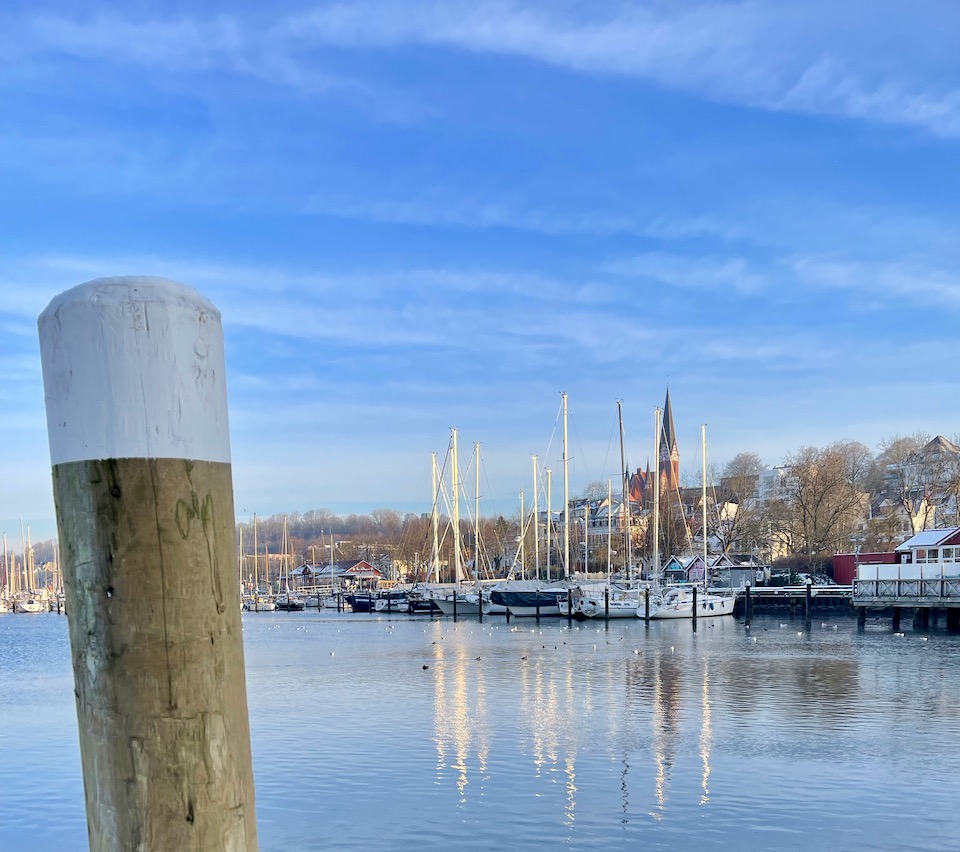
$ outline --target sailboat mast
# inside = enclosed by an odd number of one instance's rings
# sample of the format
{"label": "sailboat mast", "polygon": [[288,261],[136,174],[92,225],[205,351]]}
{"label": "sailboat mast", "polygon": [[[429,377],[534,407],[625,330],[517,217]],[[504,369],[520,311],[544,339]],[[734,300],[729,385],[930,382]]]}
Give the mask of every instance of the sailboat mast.
{"label": "sailboat mast", "polygon": [[439,582],[439,535],[438,526],[439,522],[438,513],[438,480],[437,453],[431,453],[432,467],[432,556],[431,560],[435,578],[434,582]]}
{"label": "sailboat mast", "polygon": [[334,585],[334,535],[331,530],[330,539],[330,582],[332,591],[336,591]]}
{"label": "sailboat mast", "polygon": [[654,449],[655,465],[654,489],[653,526],[653,572],[654,578],[659,578],[660,570],[659,530],[660,524],[659,516],[660,512],[660,451],[661,429],[661,410],[658,406],[655,410],[655,445]]}
{"label": "sailboat mast", "polygon": [[238,577],[241,589],[241,595],[243,590],[243,531],[242,523],[239,527],[238,558]]}
{"label": "sailboat mast", "polygon": [[568,580],[573,578],[570,569],[569,536],[569,483],[568,460],[568,406],[567,395],[564,391],[562,394],[563,408],[563,475],[564,493],[564,568],[567,573]]}
{"label": "sailboat mast", "polygon": [[519,493],[520,507],[520,539],[519,544],[521,572],[521,578],[526,580],[525,545],[525,519],[524,496],[524,491],[521,489]]}
{"label": "sailboat mast", "polygon": [[480,442],[475,442],[475,493],[474,516],[474,540],[475,544],[474,553],[474,574],[478,586],[480,582],[480,538],[479,506],[480,490]]}
{"label": "sailboat mast", "polygon": [[253,516],[253,538],[255,587],[259,592],[259,570],[258,566],[259,562],[259,558],[258,543],[257,539],[258,535],[258,525],[256,512]]}
{"label": "sailboat mast", "polygon": [[552,469],[546,468],[547,482],[547,512],[546,535],[546,580],[549,584],[551,580],[551,554],[553,541],[552,528],[552,510],[551,505],[552,483]]}
{"label": "sailboat mast", "polygon": [[18,577],[18,585],[20,585],[21,590],[30,591],[27,585],[28,579],[27,568],[26,570],[27,562],[26,544],[25,542],[23,521],[21,516],[20,520],[21,542],[21,566],[23,585],[20,584],[20,577]]}
{"label": "sailboat mast", "polygon": [[452,451],[452,464],[451,481],[453,493],[453,522],[454,546],[455,585],[459,587],[461,579],[461,554],[459,509],[460,501],[460,491],[458,461],[458,432],[454,427],[451,431]]}
{"label": "sailboat mast", "polygon": [[631,525],[632,517],[629,481],[629,472],[626,467],[622,411],[622,400],[617,400],[620,447],[620,453],[622,480],[622,504],[624,511],[626,523],[625,534],[625,546],[627,577],[628,582],[632,577],[632,534]]}
{"label": "sailboat mast", "polygon": [[707,532],[707,507],[706,500],[707,496],[706,477],[707,473],[706,460],[706,424],[701,424],[702,455],[702,528],[704,569],[703,580],[704,591],[707,587],[707,561],[708,555]]}
{"label": "sailboat mast", "polygon": [[533,488],[534,502],[532,510],[533,535],[534,549],[535,573],[536,579],[540,580],[540,561],[539,538],[539,521],[538,517],[539,509],[539,501],[537,469],[538,455],[532,455],[533,481]]}
{"label": "sailboat mast", "polygon": [[607,503],[608,507],[607,516],[607,580],[609,585],[612,578],[612,485],[612,480],[608,479],[608,492]]}

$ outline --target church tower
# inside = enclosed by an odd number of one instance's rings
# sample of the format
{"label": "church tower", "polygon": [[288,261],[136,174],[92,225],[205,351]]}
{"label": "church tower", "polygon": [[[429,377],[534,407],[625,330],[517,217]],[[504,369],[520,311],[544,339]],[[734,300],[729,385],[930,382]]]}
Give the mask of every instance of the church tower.
{"label": "church tower", "polygon": [[668,386],[663,410],[662,427],[660,438],[659,454],[661,478],[661,491],[667,490],[671,492],[679,488],[680,481],[679,468],[679,452],[677,443],[669,389]]}

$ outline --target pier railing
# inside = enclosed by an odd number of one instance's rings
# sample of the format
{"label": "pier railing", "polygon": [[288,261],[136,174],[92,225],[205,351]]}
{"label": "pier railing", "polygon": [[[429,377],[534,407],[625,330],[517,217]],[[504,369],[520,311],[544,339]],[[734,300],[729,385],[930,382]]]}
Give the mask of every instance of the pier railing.
{"label": "pier railing", "polygon": [[878,602],[887,604],[898,602],[907,604],[940,602],[960,605],[960,564],[952,563],[918,564],[914,563],[858,565],[854,591],[854,605],[862,605]]}

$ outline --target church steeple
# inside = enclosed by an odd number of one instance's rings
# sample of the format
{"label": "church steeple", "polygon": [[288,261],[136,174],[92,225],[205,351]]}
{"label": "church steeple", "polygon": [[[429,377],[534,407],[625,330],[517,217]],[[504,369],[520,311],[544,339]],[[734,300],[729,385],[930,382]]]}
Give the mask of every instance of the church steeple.
{"label": "church steeple", "polygon": [[669,388],[667,388],[663,412],[662,427],[659,446],[660,466],[663,483],[668,488],[673,489],[679,487],[679,452],[677,442]]}

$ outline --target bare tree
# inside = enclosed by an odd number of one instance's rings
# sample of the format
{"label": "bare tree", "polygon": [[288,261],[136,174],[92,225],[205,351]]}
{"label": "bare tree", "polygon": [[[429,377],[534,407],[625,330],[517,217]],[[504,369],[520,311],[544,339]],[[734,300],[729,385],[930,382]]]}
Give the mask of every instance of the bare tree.
{"label": "bare tree", "polygon": [[872,456],[868,448],[857,442],[837,442],[824,448],[804,447],[787,457],[786,464],[790,470],[787,487],[786,517],[780,519],[787,522],[793,551],[806,556],[811,561],[824,554],[830,554],[848,545],[850,536],[857,522],[864,514],[868,498],[862,490],[870,470]]}
{"label": "bare tree", "polygon": [[[598,480],[588,482],[583,491],[583,498],[592,501],[599,500],[604,500],[608,495],[608,483]],[[615,492],[619,498],[619,492]]]}
{"label": "bare tree", "polygon": [[764,466],[762,460],[755,452],[740,452],[724,468],[716,494],[717,508],[713,532],[719,542],[724,553],[729,553],[734,546],[743,542],[751,529],[758,514],[757,505],[754,497],[761,472]]}
{"label": "bare tree", "polygon": [[888,498],[906,514],[914,534],[923,530],[933,523],[936,492],[943,478],[939,469],[940,460],[923,451],[931,440],[929,434],[917,432],[911,435],[894,437],[886,440],[880,445],[880,460],[884,470],[883,489]]}

